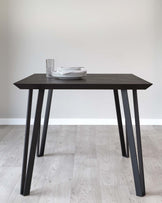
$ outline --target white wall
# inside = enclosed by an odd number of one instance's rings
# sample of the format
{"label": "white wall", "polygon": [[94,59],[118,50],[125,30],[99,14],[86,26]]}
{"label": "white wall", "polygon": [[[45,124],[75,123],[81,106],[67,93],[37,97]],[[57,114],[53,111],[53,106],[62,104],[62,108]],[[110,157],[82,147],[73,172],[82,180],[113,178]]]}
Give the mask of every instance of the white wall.
{"label": "white wall", "polygon": [[[56,61],[56,66],[83,66],[87,67],[89,73],[133,73],[155,84],[147,91],[140,91],[139,97],[141,118],[156,119],[162,118],[162,70],[161,66],[162,62],[162,13],[162,0],[156,0],[73,0],[0,0],[0,33],[0,91],[1,95],[0,108],[0,118],[24,118],[26,113],[26,106],[27,92],[18,89],[12,85],[12,83],[34,73],[45,72],[45,59],[54,57]],[[56,118],[115,118],[115,113],[112,91],[65,91],[61,90],[54,93],[52,112],[51,115]]]}

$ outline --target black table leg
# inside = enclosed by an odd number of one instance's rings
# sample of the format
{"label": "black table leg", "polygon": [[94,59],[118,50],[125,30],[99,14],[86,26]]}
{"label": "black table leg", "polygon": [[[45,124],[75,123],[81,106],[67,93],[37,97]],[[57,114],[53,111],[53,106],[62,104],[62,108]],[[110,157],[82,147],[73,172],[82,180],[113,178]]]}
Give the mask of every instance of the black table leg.
{"label": "black table leg", "polygon": [[38,96],[36,112],[35,117],[34,125],[33,129],[33,133],[31,143],[30,152],[29,157],[27,170],[25,179],[23,195],[25,196],[30,194],[31,181],[32,177],[33,170],[35,157],[36,147],[38,139],[39,132],[40,128],[40,123],[42,108],[43,101],[44,95],[44,89],[40,89],[39,92]]}
{"label": "black table leg", "polygon": [[116,110],[118,125],[120,140],[122,155],[122,156],[127,157],[128,157],[127,154],[125,144],[124,138],[124,134],[122,120],[121,112],[120,107],[119,97],[118,90],[114,90],[114,95]]}
{"label": "black table leg", "polygon": [[[136,149],[135,144],[133,132],[133,128],[132,123],[130,110],[128,96],[127,90],[121,90],[122,94],[123,104],[124,108],[124,112],[126,121],[127,129],[127,133],[129,145],[130,152],[132,165],[134,178],[136,193],[137,196],[143,196],[145,195],[145,191],[143,190],[143,186],[141,180],[141,179],[144,180],[144,177],[142,173],[141,175],[139,169],[142,168],[143,168],[143,162],[142,164],[140,160],[138,163],[137,158]],[[138,156],[142,157],[142,150],[139,150],[140,148],[138,145]],[[141,139],[139,135],[138,136],[138,142],[139,144],[139,139],[141,143]],[[138,107],[136,104],[135,107],[136,111],[138,108]],[[138,97],[135,97],[135,102],[137,98]],[[136,121],[138,120],[136,117]],[[136,115],[137,117],[137,114]]]}
{"label": "black table leg", "polygon": [[126,147],[127,157],[129,157],[129,148],[128,135],[127,124],[125,122],[126,134]]}
{"label": "black table leg", "polygon": [[48,93],[48,95],[46,109],[44,123],[43,131],[42,136],[41,147],[40,151],[39,156],[44,156],[44,152],[45,148],[46,139],[48,127],[49,118],[51,105],[52,98],[53,92],[53,90],[49,90]]}
{"label": "black table leg", "polygon": [[39,126],[38,136],[37,143],[37,157],[40,157],[39,150],[40,152],[40,140],[41,126],[41,121],[40,119]]}
{"label": "black table leg", "polygon": [[137,94],[137,90],[133,90],[133,94],[134,108],[135,119],[136,129],[136,133],[137,145],[138,153],[139,169],[140,177],[142,188],[142,193],[145,194],[145,186],[144,175],[143,162],[142,149],[141,136],[140,125],[139,114],[138,101]]}
{"label": "black table leg", "polygon": [[28,101],[27,113],[26,126],[25,137],[24,144],[24,148],[23,161],[22,172],[21,183],[20,194],[23,194],[24,190],[24,185],[26,174],[27,157],[28,155],[28,147],[29,139],[30,129],[31,113],[32,104],[33,90],[31,89],[29,90]]}

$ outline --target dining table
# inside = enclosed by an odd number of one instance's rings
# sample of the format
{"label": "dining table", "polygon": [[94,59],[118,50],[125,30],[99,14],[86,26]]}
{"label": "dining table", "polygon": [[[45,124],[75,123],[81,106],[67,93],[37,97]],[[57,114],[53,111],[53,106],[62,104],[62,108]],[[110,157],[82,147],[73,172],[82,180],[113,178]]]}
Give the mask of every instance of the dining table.
{"label": "dining table", "polygon": [[[30,194],[31,183],[32,179],[35,157],[40,157],[44,156],[45,147],[49,120],[52,101],[53,94],[55,90],[92,90],[103,90],[107,91],[110,90],[113,94],[119,133],[119,136],[121,148],[121,153],[123,157],[128,158],[130,154],[134,182],[135,186],[136,195],[141,197],[145,195],[145,186],[143,162],[142,147],[141,139],[140,120],[139,112],[138,97],[137,92],[148,88],[153,84],[133,74],[88,74],[81,79],[65,80],[58,79],[53,77],[48,79],[45,74],[33,74],[13,84],[17,87],[22,90],[28,90],[27,112],[26,121],[26,126],[25,131],[22,170],[20,192],[22,195],[26,196]],[[33,130],[31,137],[31,141],[29,144],[31,121],[31,114],[33,99],[33,91],[38,91],[37,102],[35,109],[35,114]],[[42,134],[40,136],[41,128],[42,109],[44,98],[44,94],[47,89],[48,93],[46,104]],[[133,111],[134,115],[135,127],[132,123],[132,112]],[[133,109],[130,106],[130,98],[128,97],[132,97]],[[121,106],[123,109],[124,115],[122,116]],[[128,94],[131,90],[132,94]],[[93,100],[88,102],[95,102]],[[123,116],[125,121],[123,123]]]}

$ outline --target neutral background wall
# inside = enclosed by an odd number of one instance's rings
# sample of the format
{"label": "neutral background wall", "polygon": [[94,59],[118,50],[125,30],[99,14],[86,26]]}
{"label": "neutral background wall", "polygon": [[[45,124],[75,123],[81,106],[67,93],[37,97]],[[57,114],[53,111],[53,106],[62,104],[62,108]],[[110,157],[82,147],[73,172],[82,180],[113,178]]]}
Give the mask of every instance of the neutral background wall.
{"label": "neutral background wall", "polygon": [[[146,91],[140,91],[139,97],[141,118],[158,119],[162,118],[162,66],[162,0],[95,0],[0,0],[0,103],[0,118],[25,118],[27,93],[28,92],[19,90],[11,84],[33,73],[45,72],[45,58],[55,58],[56,62],[56,66],[85,66],[89,73],[133,73],[155,84]],[[115,118],[115,112],[112,91],[65,91],[61,90],[54,93],[52,112],[51,115],[56,118]]]}

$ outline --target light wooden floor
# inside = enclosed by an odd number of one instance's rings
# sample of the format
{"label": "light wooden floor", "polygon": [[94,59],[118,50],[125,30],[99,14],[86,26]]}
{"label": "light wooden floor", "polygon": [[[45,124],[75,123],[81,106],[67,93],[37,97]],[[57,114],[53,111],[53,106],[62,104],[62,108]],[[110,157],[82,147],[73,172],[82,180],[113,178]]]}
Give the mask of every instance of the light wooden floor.
{"label": "light wooden floor", "polygon": [[116,202],[125,203],[129,202],[154,203],[162,202],[162,127],[152,126],[142,126],[142,135],[144,162],[146,189],[147,195],[141,198],[135,196],[134,184],[130,159],[122,158],[121,153],[117,127],[115,126],[50,126],[49,128],[45,154],[44,158],[36,158],[30,196],[24,197],[19,194],[20,181],[24,135],[24,126],[0,126],[0,203],[31,203],[29,202],[38,203],[112,203]]}

